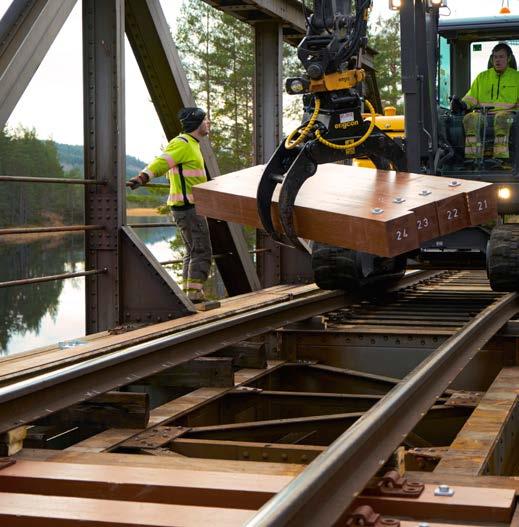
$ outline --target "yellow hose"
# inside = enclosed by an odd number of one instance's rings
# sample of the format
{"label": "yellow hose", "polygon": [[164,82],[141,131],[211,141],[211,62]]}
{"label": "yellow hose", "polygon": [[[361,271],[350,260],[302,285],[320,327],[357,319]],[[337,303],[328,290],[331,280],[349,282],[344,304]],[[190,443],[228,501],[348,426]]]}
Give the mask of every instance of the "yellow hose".
{"label": "yellow hose", "polygon": [[333,149],[342,150],[346,150],[354,148],[364,143],[371,134],[373,130],[375,125],[376,115],[375,110],[371,103],[366,99],[365,104],[368,108],[370,112],[371,120],[370,125],[368,129],[364,135],[356,141],[352,143],[341,145],[336,144],[329,141],[323,138],[319,130],[315,132],[317,139],[323,144]]}
{"label": "yellow hose", "polygon": [[[304,129],[301,132],[301,127],[297,128],[291,132],[285,141],[285,148],[288,150],[292,149],[303,141],[312,129],[314,125],[318,115],[320,107],[320,101],[316,96],[315,101],[315,108],[310,120]],[[298,133],[300,133],[299,137],[294,140],[291,139]]]}

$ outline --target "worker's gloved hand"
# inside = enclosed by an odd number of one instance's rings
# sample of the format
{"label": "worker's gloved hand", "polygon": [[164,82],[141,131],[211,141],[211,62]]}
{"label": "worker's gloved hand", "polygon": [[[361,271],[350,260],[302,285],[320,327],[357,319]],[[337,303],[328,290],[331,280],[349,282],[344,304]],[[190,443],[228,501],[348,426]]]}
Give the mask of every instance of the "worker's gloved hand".
{"label": "worker's gloved hand", "polygon": [[141,172],[141,173],[133,178],[132,178],[127,182],[127,186],[132,190],[134,190],[139,187],[144,185],[148,182],[150,178],[149,178],[148,174]]}
{"label": "worker's gloved hand", "polygon": [[455,95],[451,97],[451,110],[452,114],[459,115],[464,115],[466,112],[468,108],[466,103],[457,96]]}

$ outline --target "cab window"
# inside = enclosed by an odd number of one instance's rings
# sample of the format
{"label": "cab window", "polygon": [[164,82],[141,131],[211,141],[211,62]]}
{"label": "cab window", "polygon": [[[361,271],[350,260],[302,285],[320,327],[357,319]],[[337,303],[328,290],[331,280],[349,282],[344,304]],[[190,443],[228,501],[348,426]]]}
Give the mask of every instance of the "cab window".
{"label": "cab window", "polygon": [[[501,41],[488,41],[486,42],[472,42],[470,49],[470,73],[471,83],[473,82],[479,73],[488,69],[488,65],[489,59],[492,53],[492,49]],[[519,40],[507,40],[506,43],[511,47],[515,57],[518,58],[519,46]]]}
{"label": "cab window", "polygon": [[449,108],[450,103],[449,98],[451,94],[451,64],[450,45],[446,38],[440,36],[439,55],[439,70],[438,74],[439,90],[439,105],[443,108]]}

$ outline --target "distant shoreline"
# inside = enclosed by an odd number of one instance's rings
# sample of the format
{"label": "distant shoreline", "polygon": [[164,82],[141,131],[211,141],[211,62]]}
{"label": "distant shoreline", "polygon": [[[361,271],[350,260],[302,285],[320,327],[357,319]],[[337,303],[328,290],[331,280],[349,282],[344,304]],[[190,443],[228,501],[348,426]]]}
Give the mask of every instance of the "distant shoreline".
{"label": "distant shoreline", "polygon": [[127,211],[127,216],[152,216],[156,217],[159,216],[163,216],[167,217],[167,215],[160,215],[156,208],[141,208],[135,207],[137,208],[128,208]]}
{"label": "distant shoreline", "polygon": [[[44,239],[52,239],[61,238],[65,236],[82,234],[82,231],[74,231],[70,232],[60,232],[38,233],[34,233],[10,235],[5,235],[2,240],[2,243],[14,245],[22,244]],[[157,217],[164,216],[165,220],[167,220],[168,216],[159,214],[156,208],[129,208],[127,211],[127,217]],[[53,221],[51,225],[47,225],[54,227],[62,226],[62,224]],[[34,227],[42,227],[42,225],[38,225]],[[32,226],[26,225],[28,228]]]}

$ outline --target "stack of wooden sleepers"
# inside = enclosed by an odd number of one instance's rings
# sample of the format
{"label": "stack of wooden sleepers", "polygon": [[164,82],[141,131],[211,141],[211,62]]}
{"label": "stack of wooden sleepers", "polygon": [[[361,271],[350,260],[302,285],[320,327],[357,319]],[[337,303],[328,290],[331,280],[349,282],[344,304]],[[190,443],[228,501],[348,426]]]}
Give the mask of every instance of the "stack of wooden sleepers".
{"label": "stack of wooden sleepers", "polygon": [[[470,226],[479,225],[494,220],[497,214],[497,200],[496,189],[492,184],[475,181],[392,171],[386,171],[333,164],[319,165],[316,174],[305,182],[296,199],[294,211],[294,222],[297,234],[303,238],[342,247],[389,257],[417,249],[422,243]],[[205,216],[262,228],[257,212],[256,190],[265,166],[260,165],[231,173],[194,188],[197,212]],[[278,188],[274,195],[273,208],[274,227],[282,233],[277,207]]]}

